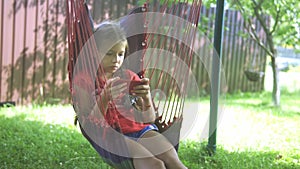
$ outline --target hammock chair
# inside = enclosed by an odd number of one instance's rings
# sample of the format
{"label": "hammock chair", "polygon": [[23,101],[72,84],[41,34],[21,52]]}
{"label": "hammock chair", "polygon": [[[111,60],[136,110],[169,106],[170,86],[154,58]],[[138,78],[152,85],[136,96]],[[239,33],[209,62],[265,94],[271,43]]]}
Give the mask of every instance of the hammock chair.
{"label": "hammock chair", "polygon": [[264,76],[264,72],[259,72],[251,70],[245,70],[244,72],[248,80],[255,82],[262,78]]}
{"label": "hammock chair", "polygon": [[258,57],[256,56],[253,58],[252,59],[251,64],[249,61],[249,65],[248,67],[244,72],[248,80],[253,81],[251,82],[256,82],[260,80],[264,75],[264,72],[263,71],[259,71],[259,70],[261,66],[257,65],[259,66],[255,65],[256,60],[260,61],[258,60],[260,59],[255,58]]}
{"label": "hammock chair", "polygon": [[[155,123],[158,127],[160,132],[168,139],[177,151],[178,148],[183,117],[183,109],[187,85],[189,81],[189,69],[191,65],[193,54],[193,47],[195,39],[196,29],[200,13],[201,1],[197,0],[180,2],[174,0],[169,2],[151,1],[145,2],[142,6],[132,9],[129,14],[120,19],[120,24],[124,29],[127,35],[129,49],[123,66],[138,74],[139,77],[148,77],[150,80],[151,92],[154,105],[157,115]],[[95,105],[95,99],[93,95],[95,91],[95,79],[99,61],[93,56],[98,56],[97,50],[93,33],[94,26],[93,21],[85,0],[67,0],[67,15],[68,37],[69,59],[68,68],[72,103],[75,111],[83,134],[97,151],[105,162],[115,168],[134,168],[133,164],[123,137],[118,129],[107,125],[105,122],[87,117],[92,112]]]}
{"label": "hammock chair", "polygon": [[[265,72],[261,71],[261,69],[263,66],[263,64],[256,64],[258,63],[262,60],[260,59],[259,58],[258,54],[254,54],[254,56],[249,59],[248,64],[245,70],[244,69],[245,76],[246,74],[247,79],[253,82],[256,82],[259,81],[262,77],[263,79],[264,73]],[[251,54],[254,52],[251,52],[251,47],[249,47],[249,53]]]}

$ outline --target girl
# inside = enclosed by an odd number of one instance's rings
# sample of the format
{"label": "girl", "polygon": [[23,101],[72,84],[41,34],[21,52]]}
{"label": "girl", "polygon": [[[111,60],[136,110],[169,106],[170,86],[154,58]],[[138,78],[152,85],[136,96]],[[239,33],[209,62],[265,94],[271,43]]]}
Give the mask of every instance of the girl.
{"label": "girl", "polygon": [[[128,43],[124,32],[118,23],[110,22],[104,22],[97,27],[94,35],[99,55],[101,61],[97,71],[97,75],[95,95],[96,102],[94,109],[88,114],[86,119],[99,124],[98,126],[102,127],[108,125],[125,135],[125,143],[128,148],[130,157],[136,169],[160,169],[164,168],[175,169],[179,169],[186,168],[179,159],[176,151],[172,145],[165,137],[158,132],[158,128],[153,124],[156,116],[151,97],[149,79],[145,78],[140,79],[135,73],[127,69],[121,68],[125,59]],[[98,135],[90,136],[90,132],[86,131],[87,127],[81,127],[82,133],[92,144],[97,151],[101,154],[100,149],[91,138],[102,137]],[[80,119],[81,125],[85,125]],[[101,123],[101,119],[106,121]],[[129,85],[134,82],[137,84]]]}

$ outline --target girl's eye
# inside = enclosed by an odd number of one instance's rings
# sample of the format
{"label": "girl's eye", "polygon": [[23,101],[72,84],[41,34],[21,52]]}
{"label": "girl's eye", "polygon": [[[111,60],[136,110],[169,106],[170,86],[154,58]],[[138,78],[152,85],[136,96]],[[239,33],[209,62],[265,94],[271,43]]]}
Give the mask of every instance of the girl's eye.
{"label": "girl's eye", "polygon": [[121,57],[122,55],[123,57],[125,53],[123,52],[121,53],[120,53],[117,55]]}
{"label": "girl's eye", "polygon": [[114,54],[111,52],[109,52],[105,55],[109,55],[109,56]]}

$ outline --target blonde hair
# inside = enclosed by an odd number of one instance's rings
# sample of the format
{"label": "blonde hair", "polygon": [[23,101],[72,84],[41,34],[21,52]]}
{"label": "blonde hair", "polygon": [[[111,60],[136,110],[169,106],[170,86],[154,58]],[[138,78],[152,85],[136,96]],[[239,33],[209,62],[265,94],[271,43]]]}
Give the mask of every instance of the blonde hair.
{"label": "blonde hair", "polygon": [[[103,22],[97,26],[96,27],[94,31],[94,36],[98,51],[98,54],[100,54],[100,56],[104,56],[112,47],[121,42],[122,42],[126,41],[127,45],[126,44],[125,58],[127,55],[128,47],[128,43],[125,31],[123,29],[120,25],[120,24],[116,22],[106,21],[107,22]],[[122,78],[123,74],[123,68],[122,66],[119,70],[117,74],[119,74]],[[98,71],[102,69],[100,68],[99,68]]]}
{"label": "blonde hair", "polygon": [[121,27],[119,23],[110,21],[105,21],[107,22],[103,22],[97,26],[94,32],[94,35],[97,47],[99,51],[100,49],[100,53],[107,51],[116,44],[120,42],[125,41],[128,43],[126,38],[126,34],[122,27]]}

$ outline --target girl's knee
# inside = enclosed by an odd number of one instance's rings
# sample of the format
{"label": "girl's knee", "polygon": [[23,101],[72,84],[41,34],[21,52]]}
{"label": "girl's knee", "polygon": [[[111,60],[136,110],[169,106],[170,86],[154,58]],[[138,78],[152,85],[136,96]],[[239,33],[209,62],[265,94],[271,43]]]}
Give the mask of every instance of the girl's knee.
{"label": "girl's knee", "polygon": [[156,158],[153,158],[152,163],[154,164],[152,164],[154,168],[164,169],[165,167],[165,166],[164,162]]}
{"label": "girl's knee", "polygon": [[177,169],[186,169],[186,168],[183,163],[182,163],[178,157],[178,155],[174,149],[174,151],[170,150],[170,151],[164,153],[160,155],[158,155],[158,158],[161,159],[168,168]]}
{"label": "girl's knee", "polygon": [[134,161],[134,165],[136,169],[149,169],[147,168],[151,169],[155,168],[156,169],[164,169],[166,168],[164,162],[161,160],[157,158],[153,157],[149,158],[145,158],[135,159],[132,161]]}

